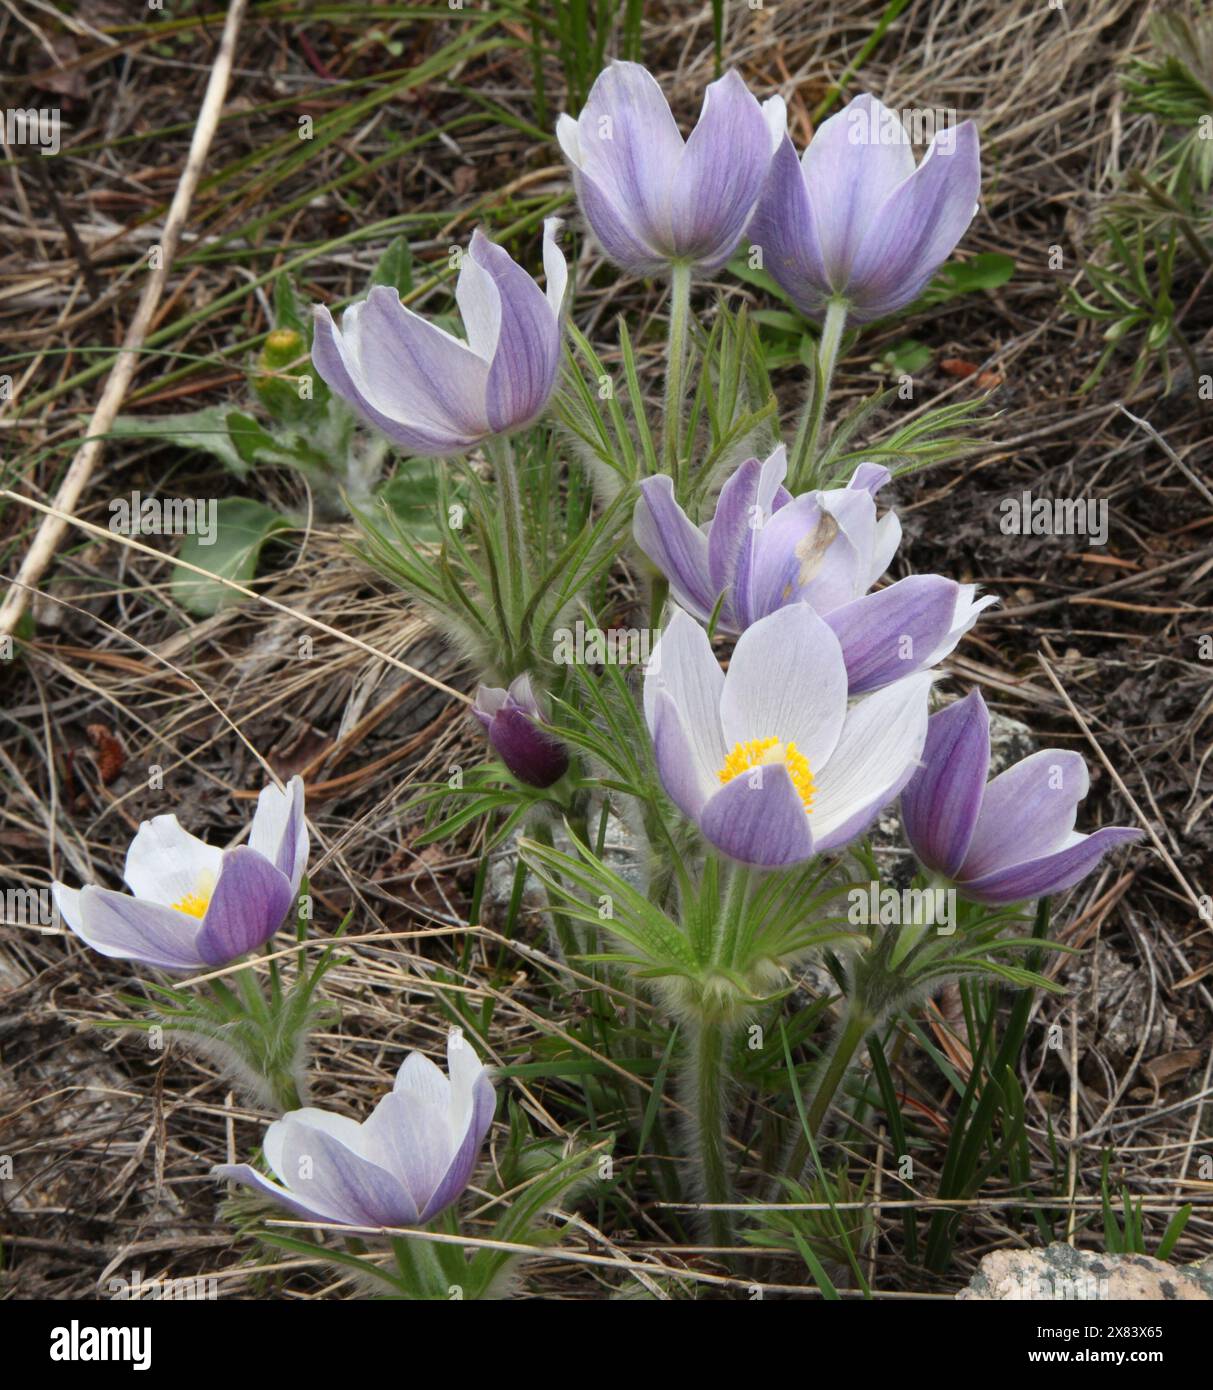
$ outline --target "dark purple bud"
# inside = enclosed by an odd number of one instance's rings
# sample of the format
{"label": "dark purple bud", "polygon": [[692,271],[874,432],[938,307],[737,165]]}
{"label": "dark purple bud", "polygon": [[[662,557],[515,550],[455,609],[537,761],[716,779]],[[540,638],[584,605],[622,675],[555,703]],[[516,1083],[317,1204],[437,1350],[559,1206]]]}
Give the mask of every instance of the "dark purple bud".
{"label": "dark purple bud", "polygon": [[508,690],[483,686],[479,688],[472,711],[487,731],[490,745],[514,776],[524,783],[539,788],[547,788],[560,779],[569,767],[567,748],[541,727],[543,716],[532,688],[529,675],[524,674],[513,681]]}

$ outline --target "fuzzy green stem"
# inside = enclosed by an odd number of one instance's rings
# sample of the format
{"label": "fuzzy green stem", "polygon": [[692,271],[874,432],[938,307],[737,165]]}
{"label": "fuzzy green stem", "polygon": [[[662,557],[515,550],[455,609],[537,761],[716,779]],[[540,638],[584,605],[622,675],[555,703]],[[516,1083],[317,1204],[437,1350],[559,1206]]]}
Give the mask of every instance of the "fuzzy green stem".
{"label": "fuzzy green stem", "polygon": [[401,1281],[413,1299],[429,1301],[442,1301],[449,1297],[449,1283],[439,1258],[436,1243],[407,1237],[394,1237],[391,1243]]}
{"label": "fuzzy green stem", "polygon": [[[508,574],[508,589],[511,620],[523,611],[526,602],[524,530],[517,470],[509,441],[502,440],[494,451],[494,472],[501,504],[501,519]],[[511,640],[517,634],[511,633]]]}
{"label": "fuzzy green stem", "polygon": [[660,632],[662,625],[662,618],[668,594],[669,587],[667,579],[663,576],[657,574],[652,580],[650,592],[650,629],[653,634]]}
{"label": "fuzzy green stem", "polygon": [[736,964],[739,943],[744,922],[750,877],[748,869],[740,863],[732,868],[716,934],[714,962],[729,968]]}
{"label": "fuzzy green stem", "polygon": [[803,420],[794,448],[791,473],[795,489],[802,487],[805,482],[805,470],[811,470],[809,479],[814,487],[822,481],[817,476],[817,451],[835,364],[846,322],[848,306],[846,301],[832,298],[828,304],[825,319],[822,326],[817,355],[817,369],[810,409],[806,415],[807,431]]}
{"label": "fuzzy green stem", "polygon": [[264,1078],[271,1092],[274,1105],[282,1115],[304,1107],[294,1075],[288,1070],[275,1068],[266,1070]]}
{"label": "fuzzy green stem", "polygon": [[[727,1114],[726,1093],[726,1062],[728,1030],[721,1022],[694,1018],[687,1022],[689,1057],[689,1086],[685,1101],[690,1114],[691,1132],[691,1155],[701,1179],[703,1196],[707,1203],[727,1203],[731,1201],[731,1186],[725,1148]],[[707,1214],[708,1231],[713,1245],[727,1246],[732,1243],[731,1213],[715,1209]]]}
{"label": "fuzzy green stem", "polygon": [[852,1001],[841,1029],[833,1044],[832,1052],[817,1084],[815,1094],[807,1112],[806,1122],[793,1146],[786,1170],[787,1176],[793,1180],[798,1180],[810,1155],[810,1134],[815,1140],[834,1097],[866,1035],[873,1025],[873,1019]]}
{"label": "fuzzy green stem", "polygon": [[676,263],[672,266],[669,327],[665,387],[664,422],[664,470],[674,479],[676,495],[679,490],[681,465],[680,452],[682,425],[685,363],[688,332],[691,273],[690,264]]}

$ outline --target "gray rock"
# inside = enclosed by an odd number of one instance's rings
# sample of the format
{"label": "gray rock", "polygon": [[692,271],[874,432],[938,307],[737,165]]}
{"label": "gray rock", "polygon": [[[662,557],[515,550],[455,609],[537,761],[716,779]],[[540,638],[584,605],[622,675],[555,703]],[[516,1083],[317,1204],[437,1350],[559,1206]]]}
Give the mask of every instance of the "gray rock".
{"label": "gray rock", "polygon": [[968,1286],[956,1295],[958,1300],[981,1301],[1111,1301],[1115,1300],[1188,1301],[1213,1301],[1213,1256],[1197,1264],[1179,1267],[1145,1255],[1115,1255],[1077,1250],[1060,1242],[1041,1250],[999,1250],[985,1256]]}

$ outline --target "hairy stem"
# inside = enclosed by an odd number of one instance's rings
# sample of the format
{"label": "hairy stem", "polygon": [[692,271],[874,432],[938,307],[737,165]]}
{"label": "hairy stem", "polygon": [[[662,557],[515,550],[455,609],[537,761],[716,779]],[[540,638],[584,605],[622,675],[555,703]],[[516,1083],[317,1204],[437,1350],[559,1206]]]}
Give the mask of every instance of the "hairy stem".
{"label": "hairy stem", "polygon": [[830,1055],[817,1083],[815,1093],[807,1111],[806,1122],[792,1148],[786,1171],[788,1177],[796,1181],[803,1170],[811,1151],[810,1134],[815,1141],[833,1099],[867,1033],[873,1025],[873,1019],[853,1001],[848,1008],[843,1025],[834,1041]]}
{"label": "hairy stem", "polygon": [[682,427],[685,363],[688,332],[691,271],[689,264],[677,263],[672,266],[669,329],[665,386],[664,421],[664,469],[674,479],[676,495],[679,491],[681,465],[680,450]]}
{"label": "hairy stem", "polygon": [[[701,1182],[703,1198],[707,1203],[728,1203],[732,1199],[725,1147],[727,1114],[726,1093],[726,1062],[728,1029],[720,1022],[694,1017],[686,1023],[689,1054],[686,1078],[689,1082],[684,1100],[690,1116],[690,1150]],[[731,1212],[717,1210],[706,1213],[711,1242],[724,1247],[732,1243]]]}
{"label": "hairy stem", "polygon": [[512,446],[506,438],[491,442],[489,450],[500,507],[498,520],[506,569],[504,588],[505,616],[508,628],[507,636],[512,653],[516,655],[515,645],[520,635],[521,617],[527,606],[527,592],[525,535],[518,473]]}
{"label": "hairy stem", "polygon": [[806,469],[811,486],[820,486],[821,479],[817,475],[817,452],[836,359],[846,322],[848,304],[843,300],[831,299],[828,304],[818,347],[816,376],[812,398],[807,416],[807,431],[803,420],[794,448],[791,472],[794,489],[799,489],[806,481]]}

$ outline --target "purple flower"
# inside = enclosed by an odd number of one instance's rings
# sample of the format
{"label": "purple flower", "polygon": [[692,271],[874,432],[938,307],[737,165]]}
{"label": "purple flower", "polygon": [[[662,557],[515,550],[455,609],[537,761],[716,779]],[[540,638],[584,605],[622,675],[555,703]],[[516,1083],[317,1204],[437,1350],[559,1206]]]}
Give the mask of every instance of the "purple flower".
{"label": "purple flower", "polygon": [[448,1035],[448,1077],[422,1053],[411,1052],[400,1067],[394,1086],[363,1124],[317,1107],[291,1111],[268,1127],[263,1144],[264,1156],[278,1184],[244,1164],[215,1166],[212,1173],[247,1185],[275,1200],[306,1221],[357,1226],[413,1227],[425,1225],[460,1196],[469,1180],[495,1111],[495,1092],[486,1070],[457,1028]]}
{"label": "purple flower", "polygon": [[1087,876],[1111,847],[1140,839],[1140,830],[1111,826],[1087,835],[1074,831],[1078,804],[1087,796],[1089,780],[1085,762],[1076,752],[1052,749],[1036,752],[987,783],[990,753],[988,711],[979,690],[931,716],[921,767],[902,794],[902,821],[915,854],[925,868],[953,882],[961,896],[989,905],[1007,905],[1058,893]]}
{"label": "purple flower", "polygon": [[926,734],[930,673],[911,676],[849,705],[846,674],[840,643],[827,625],[807,604],[793,604],[755,622],[739,638],[726,675],[720,670],[703,627],[677,608],[658,644],[644,682],[644,708],[661,780],[669,796],[720,852],[742,863],[781,868],[839,847],[863,833],[914,773]]}
{"label": "purple flower", "polygon": [[132,895],[92,885],[76,891],[56,881],[53,896],[62,918],[76,935],[101,954],[169,971],[193,972],[221,966],[261,946],[277,931],[295,901],[308,856],[309,839],[304,814],[304,788],[301,778],[293,777],[284,792],[270,785],[260,793],[247,844],[223,851],[184,831],[173,814],[142,823],[128,850],[123,875]]}
{"label": "purple flower", "polygon": [[901,539],[900,522],[892,511],[877,519],[875,494],[891,477],[881,465],[861,463],[846,486],[792,497],[782,485],[787,457],[782,445],[763,462],[750,458],[723,485],[713,519],[699,529],[676,503],[671,479],[665,475],[645,478],[633,517],[636,543],[669,580],[672,595],[679,604],[706,624],[720,601],[717,629],[734,634],[790,603],[806,603],[825,618],[841,644],[852,695],[868,692],[934,664],[946,657],[994,598],[976,599],[976,588],[934,575],[912,576],[875,593],[868,592],[886,569]]}
{"label": "purple flower", "polygon": [[767,186],[748,233],[751,244],[762,249],[764,267],[806,315],[820,318],[829,299],[845,300],[851,320],[862,322],[882,317],[916,299],[955,246],[975,214],[980,187],[979,140],[971,121],[936,133],[921,164],[916,166],[911,144],[897,114],[869,95],[861,95],[820,126],[799,162],[789,138],[783,138],[772,162]]}
{"label": "purple flower", "polygon": [[759,198],[773,154],[787,127],[783,98],[771,97],[761,107],[734,70],[707,87],[699,122],[687,142],[683,140],[660,86],[645,68],[632,62],[613,62],[598,76],[578,119],[561,114],[556,135],[571,168],[580,207],[608,259],[634,274],[647,275],[662,271],[672,262],[690,263],[698,272],[710,273],[724,264],[742,239]]}
{"label": "purple flower", "polygon": [[528,675],[524,674],[513,681],[508,690],[479,686],[472,710],[487,732],[490,744],[512,774],[525,784],[546,789],[560,779],[568,769],[569,760],[566,748],[541,727],[543,717]]}
{"label": "purple flower", "polygon": [[423,456],[462,454],[490,436],[522,429],[543,411],[554,388],[561,355],[561,308],[567,282],[567,265],[554,240],[561,222],[549,218],[544,225],[543,258],[547,284],[547,296],[508,254],[477,231],[462,261],[455,294],[468,337],[465,343],[405,307],[393,287],[374,286],[366,299],[345,309],[339,330],[326,306],[315,308],[314,365],[331,390],[392,440]]}

